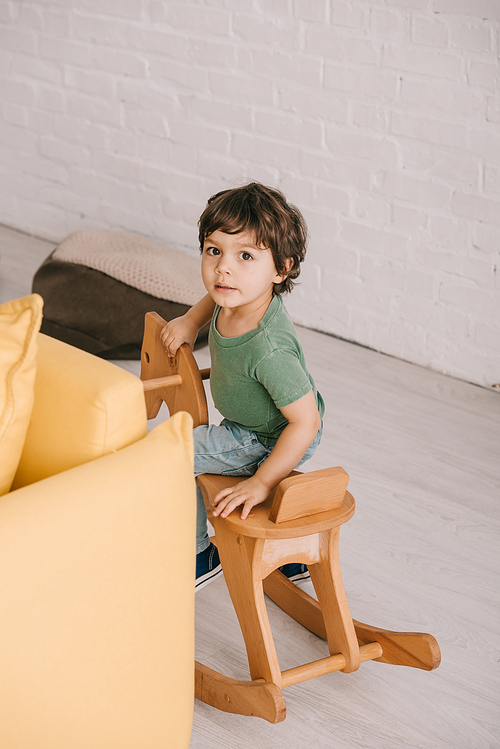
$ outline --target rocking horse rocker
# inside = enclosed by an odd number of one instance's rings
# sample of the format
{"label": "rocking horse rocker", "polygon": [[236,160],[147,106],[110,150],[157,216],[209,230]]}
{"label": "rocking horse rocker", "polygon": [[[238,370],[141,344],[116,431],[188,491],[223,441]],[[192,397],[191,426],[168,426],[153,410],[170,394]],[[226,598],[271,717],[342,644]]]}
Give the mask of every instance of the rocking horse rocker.
{"label": "rocking horse rocker", "polygon": [[[440,666],[439,644],[431,634],[394,632],[363,624],[352,619],[342,583],[338,550],[340,526],[354,515],[355,500],[347,490],[348,476],[342,468],[337,467],[306,473],[293,472],[283,480],[265,502],[254,507],[250,516],[243,521],[236,512],[224,519],[211,515],[212,500],[220,490],[239,482],[240,478],[205,474],[196,478],[204,496],[208,517],[212,524],[226,582],[245,641],[251,677],[249,681],[231,679],[195,661],[195,697],[223,711],[262,718],[272,723],[283,721],[287,713],[282,688],[334,671],[354,672],[367,660],[431,670]],[[165,321],[155,313],[147,313],[141,359],[141,378],[144,382],[148,418],[155,418],[163,400],[171,413],[184,409],[192,415],[195,426],[208,423],[208,410],[202,379],[208,379],[210,370],[200,370],[188,346],[183,344],[173,359],[167,356],[159,337]],[[327,642],[330,656],[281,672],[265,604],[264,593],[296,621]],[[292,561],[308,565],[317,600],[285,577],[277,568]]]}

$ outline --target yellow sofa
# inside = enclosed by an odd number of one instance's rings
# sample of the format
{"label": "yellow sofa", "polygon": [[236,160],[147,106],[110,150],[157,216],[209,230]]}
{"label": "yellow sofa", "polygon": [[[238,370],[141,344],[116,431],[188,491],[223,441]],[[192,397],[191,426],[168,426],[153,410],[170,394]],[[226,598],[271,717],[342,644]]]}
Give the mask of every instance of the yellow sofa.
{"label": "yellow sofa", "polygon": [[0,747],[15,749],[187,749],[190,740],[194,697],[195,486],[192,468],[192,420],[187,414],[179,413],[147,434],[143,391],[140,379],[116,366],[40,333],[37,342],[34,403],[23,449],[11,490],[0,496]]}

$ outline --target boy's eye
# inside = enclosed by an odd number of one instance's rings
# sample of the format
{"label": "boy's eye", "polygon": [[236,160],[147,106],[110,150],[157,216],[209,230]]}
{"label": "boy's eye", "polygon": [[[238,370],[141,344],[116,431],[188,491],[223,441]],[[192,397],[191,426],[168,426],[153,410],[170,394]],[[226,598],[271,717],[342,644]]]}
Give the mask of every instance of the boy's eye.
{"label": "boy's eye", "polygon": [[209,246],[211,247],[204,248],[208,255],[216,256],[220,254],[220,250],[218,248]]}
{"label": "boy's eye", "polygon": [[245,260],[252,260],[253,258],[253,257],[250,253],[246,252],[243,252],[241,255],[242,259]]}

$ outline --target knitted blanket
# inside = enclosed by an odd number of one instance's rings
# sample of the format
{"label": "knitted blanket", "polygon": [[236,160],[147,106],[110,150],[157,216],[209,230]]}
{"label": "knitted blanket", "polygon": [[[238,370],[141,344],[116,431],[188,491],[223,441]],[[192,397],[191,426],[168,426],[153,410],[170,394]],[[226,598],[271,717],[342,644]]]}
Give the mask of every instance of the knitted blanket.
{"label": "knitted blanket", "polygon": [[78,231],[71,234],[62,241],[52,255],[54,260],[79,264],[96,270],[155,297],[192,306],[207,293],[200,276],[200,260],[187,254],[130,232],[106,231]]}

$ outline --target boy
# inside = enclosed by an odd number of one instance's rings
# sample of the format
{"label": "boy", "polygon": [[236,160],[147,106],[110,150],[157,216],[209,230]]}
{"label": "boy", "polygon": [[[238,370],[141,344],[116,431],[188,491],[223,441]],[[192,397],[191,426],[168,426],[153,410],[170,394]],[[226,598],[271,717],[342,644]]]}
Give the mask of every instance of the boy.
{"label": "boy", "polygon": [[[305,256],[307,231],[303,217],[277,190],[253,182],[242,187],[223,191],[211,197],[199,221],[202,278],[208,294],[181,317],[168,322],[161,333],[163,345],[171,357],[184,341],[193,347],[199,329],[210,320],[211,390],[215,406],[224,417],[220,425],[199,426],[194,431],[195,475],[206,473],[241,476],[243,480],[233,487],[220,492],[214,499],[214,515],[225,517],[241,506],[241,518],[245,520],[253,506],[264,501],[279,482],[313,454],[320,440],[324,403],[307,371],[304,356],[291,321],[280,296],[291,290]],[[222,572],[217,550],[208,537],[206,512],[201,491],[197,488],[197,550],[196,590],[202,587]],[[292,580],[305,579],[309,576],[306,565],[288,564],[279,569]]]}

